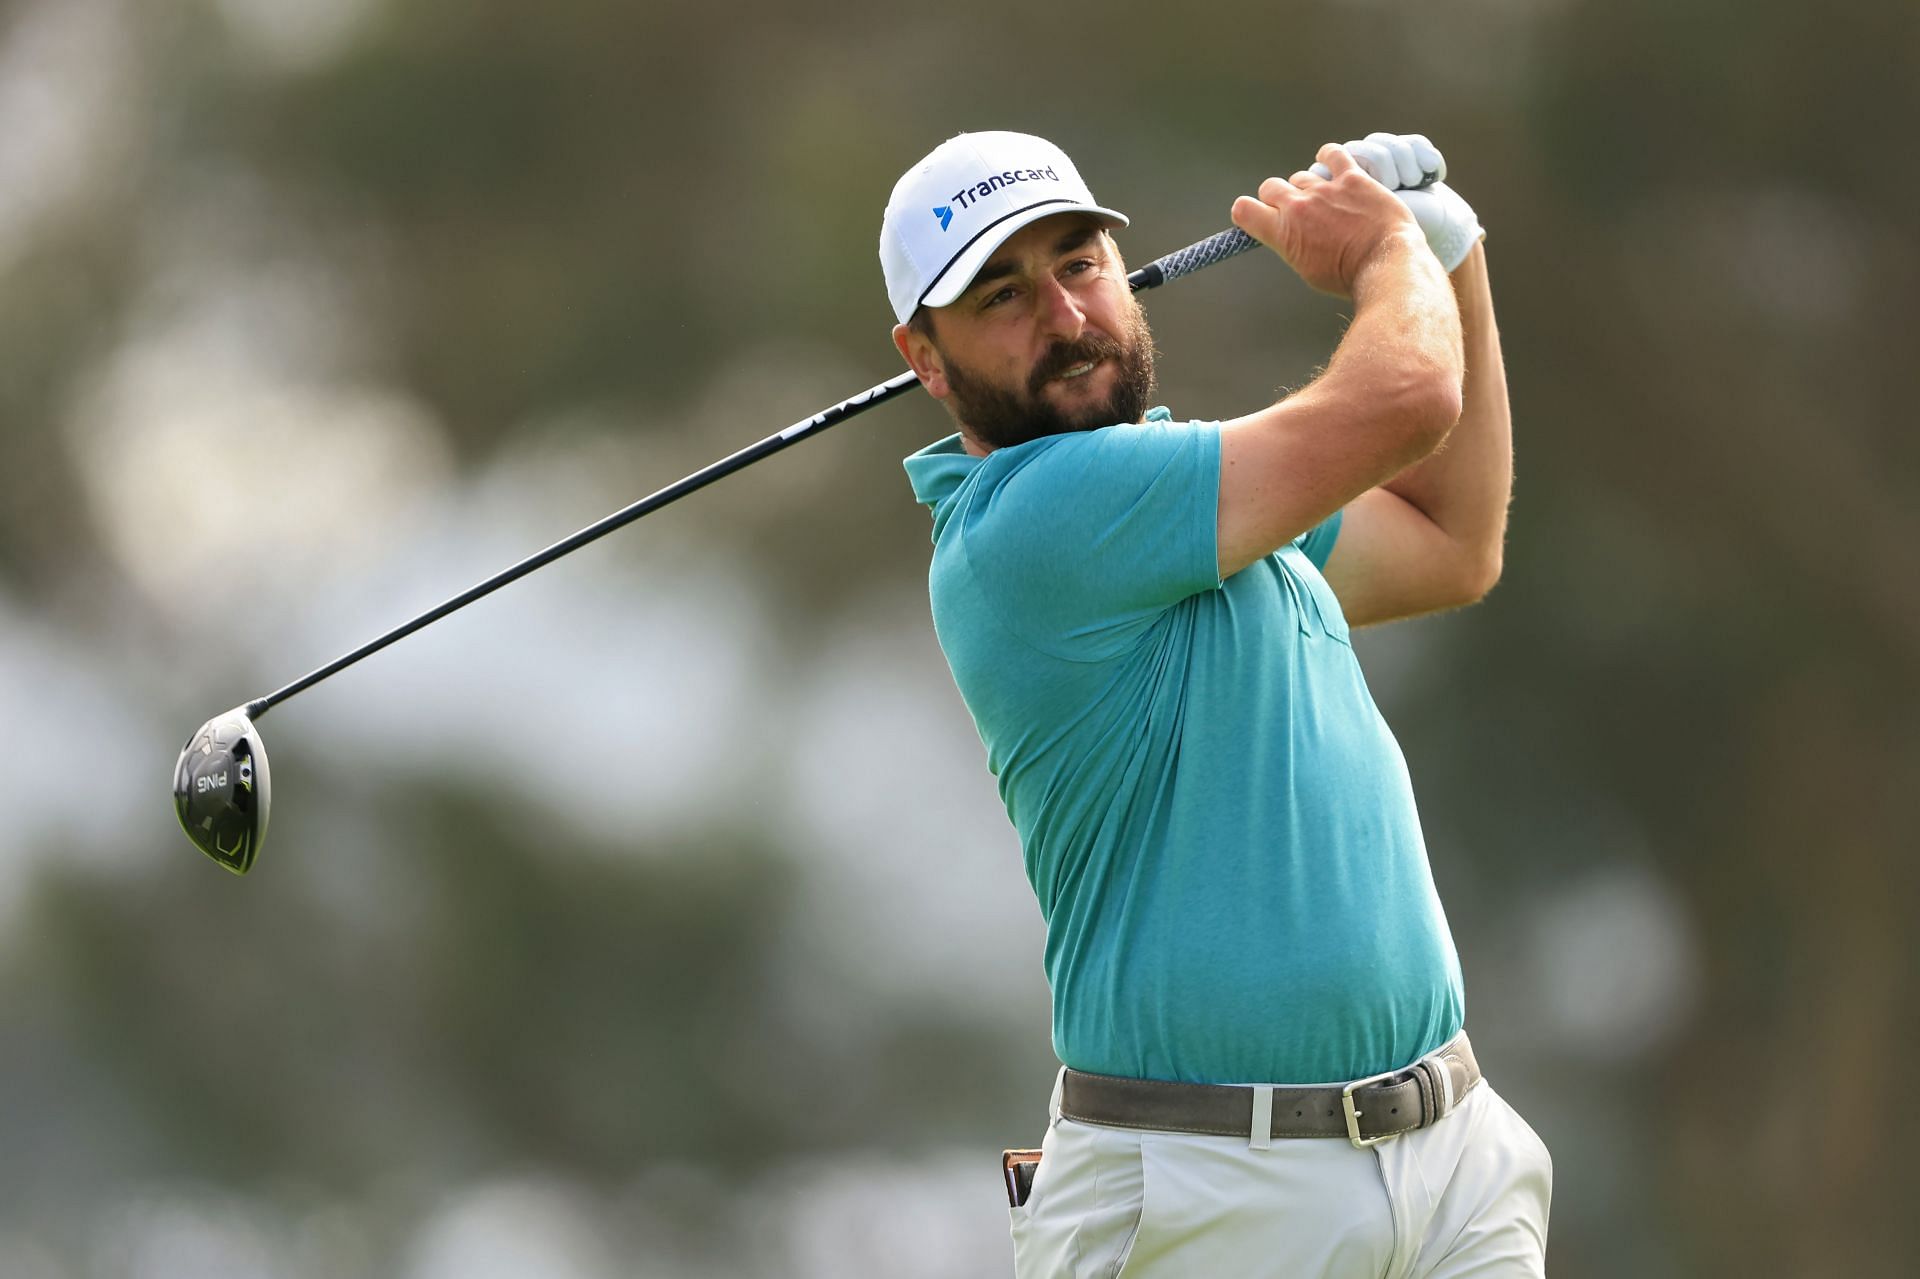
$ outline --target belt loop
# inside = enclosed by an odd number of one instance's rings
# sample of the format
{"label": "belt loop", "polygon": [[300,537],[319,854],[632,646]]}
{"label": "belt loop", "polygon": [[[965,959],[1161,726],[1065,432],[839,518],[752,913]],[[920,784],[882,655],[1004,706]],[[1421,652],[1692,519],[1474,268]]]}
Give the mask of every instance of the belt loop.
{"label": "belt loop", "polygon": [[1431,1065],[1424,1058],[1410,1066],[1411,1081],[1417,1086],[1419,1122],[1422,1127],[1436,1121],[1442,1116],[1444,1103],[1441,1087]]}
{"label": "belt loop", "polygon": [[1252,1087],[1253,1101],[1249,1140],[1250,1148],[1258,1150],[1270,1149],[1272,1141],[1272,1109],[1274,1089],[1272,1085],[1256,1085]]}

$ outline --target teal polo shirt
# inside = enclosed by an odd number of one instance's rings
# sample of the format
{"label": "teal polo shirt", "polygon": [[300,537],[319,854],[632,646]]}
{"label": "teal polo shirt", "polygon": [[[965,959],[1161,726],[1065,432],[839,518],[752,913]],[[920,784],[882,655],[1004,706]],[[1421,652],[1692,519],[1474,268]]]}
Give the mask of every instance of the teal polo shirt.
{"label": "teal polo shirt", "polygon": [[1134,1077],[1204,1082],[1308,1083],[1346,1080],[1399,1067],[1442,1044],[1461,1028],[1465,1007],[1459,963],[1431,875],[1405,761],[1364,682],[1339,604],[1320,572],[1339,532],[1339,515],[1223,582],[1216,575],[1220,424],[1176,421],[1158,408],[1142,423],[1053,436],[971,458],[955,435],[905,459],[917,499],[933,511],[932,614],[939,641],[982,739],[1044,919],[1056,1054],[1074,1069]]}

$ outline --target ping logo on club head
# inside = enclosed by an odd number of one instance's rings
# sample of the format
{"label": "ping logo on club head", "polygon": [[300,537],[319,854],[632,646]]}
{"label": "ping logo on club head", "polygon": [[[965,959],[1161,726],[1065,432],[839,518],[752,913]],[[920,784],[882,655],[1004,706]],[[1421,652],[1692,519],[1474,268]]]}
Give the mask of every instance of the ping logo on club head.
{"label": "ping logo on club head", "polygon": [[937,206],[932,211],[939,221],[943,232],[948,229],[953,216],[951,206]]}
{"label": "ping logo on club head", "polygon": [[196,789],[198,793],[205,794],[226,786],[228,782],[227,772],[203,775],[196,779]]}

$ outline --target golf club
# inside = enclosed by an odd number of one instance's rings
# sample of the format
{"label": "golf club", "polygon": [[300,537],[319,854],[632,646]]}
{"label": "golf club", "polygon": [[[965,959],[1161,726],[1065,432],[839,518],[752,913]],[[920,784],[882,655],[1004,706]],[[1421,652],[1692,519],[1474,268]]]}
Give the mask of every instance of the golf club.
{"label": "golf club", "polygon": [[[269,817],[268,759],[256,723],[269,709],[398,640],[618,528],[741,469],[895,397],[919,383],[916,375],[908,370],[720,460],[596,522],[294,682],[209,720],[191,735],[179,756],[174,777],[174,799],[179,822],[194,845],[236,875],[247,873],[260,853]],[[1252,249],[1258,242],[1239,230],[1230,228],[1156,260],[1128,275],[1128,285],[1135,292],[1149,289]]]}

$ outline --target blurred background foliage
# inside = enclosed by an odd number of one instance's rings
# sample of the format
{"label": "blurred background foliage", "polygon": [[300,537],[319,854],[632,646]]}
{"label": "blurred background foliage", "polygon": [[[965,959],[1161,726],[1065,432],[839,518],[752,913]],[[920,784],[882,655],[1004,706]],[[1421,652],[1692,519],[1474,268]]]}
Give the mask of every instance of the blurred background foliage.
{"label": "blurred background foliage", "polygon": [[[1051,1069],[1038,922],[1011,837],[925,618],[926,527],[897,463],[946,426],[929,402],[893,407],[699,496],[386,653],[264,721],[278,779],[267,856],[246,882],[219,875],[173,829],[163,784],[185,732],[627,501],[896,371],[874,241],[894,176],[953,131],[1006,126],[1050,135],[1134,222],[1121,247],[1137,263],[1219,229],[1232,197],[1335,140],[1382,128],[1430,133],[1487,225],[1520,443],[1507,577],[1483,607],[1361,636],[1370,678],[1410,757],[1488,1071],[1556,1152],[1555,1275],[1910,1275],[1920,1263],[1902,1073],[1915,1054],[1914,871],[1920,767],[1920,446],[1914,441],[1920,13],[1912,4],[1558,0],[1067,6],[713,6],[584,0],[7,0],[0,17],[0,701],[10,727],[0,873],[0,1275],[976,1276],[1008,1269],[994,1152],[1037,1138]],[[1312,376],[1341,320],[1270,259],[1248,259],[1152,296],[1166,399],[1183,416],[1227,417]]]}

